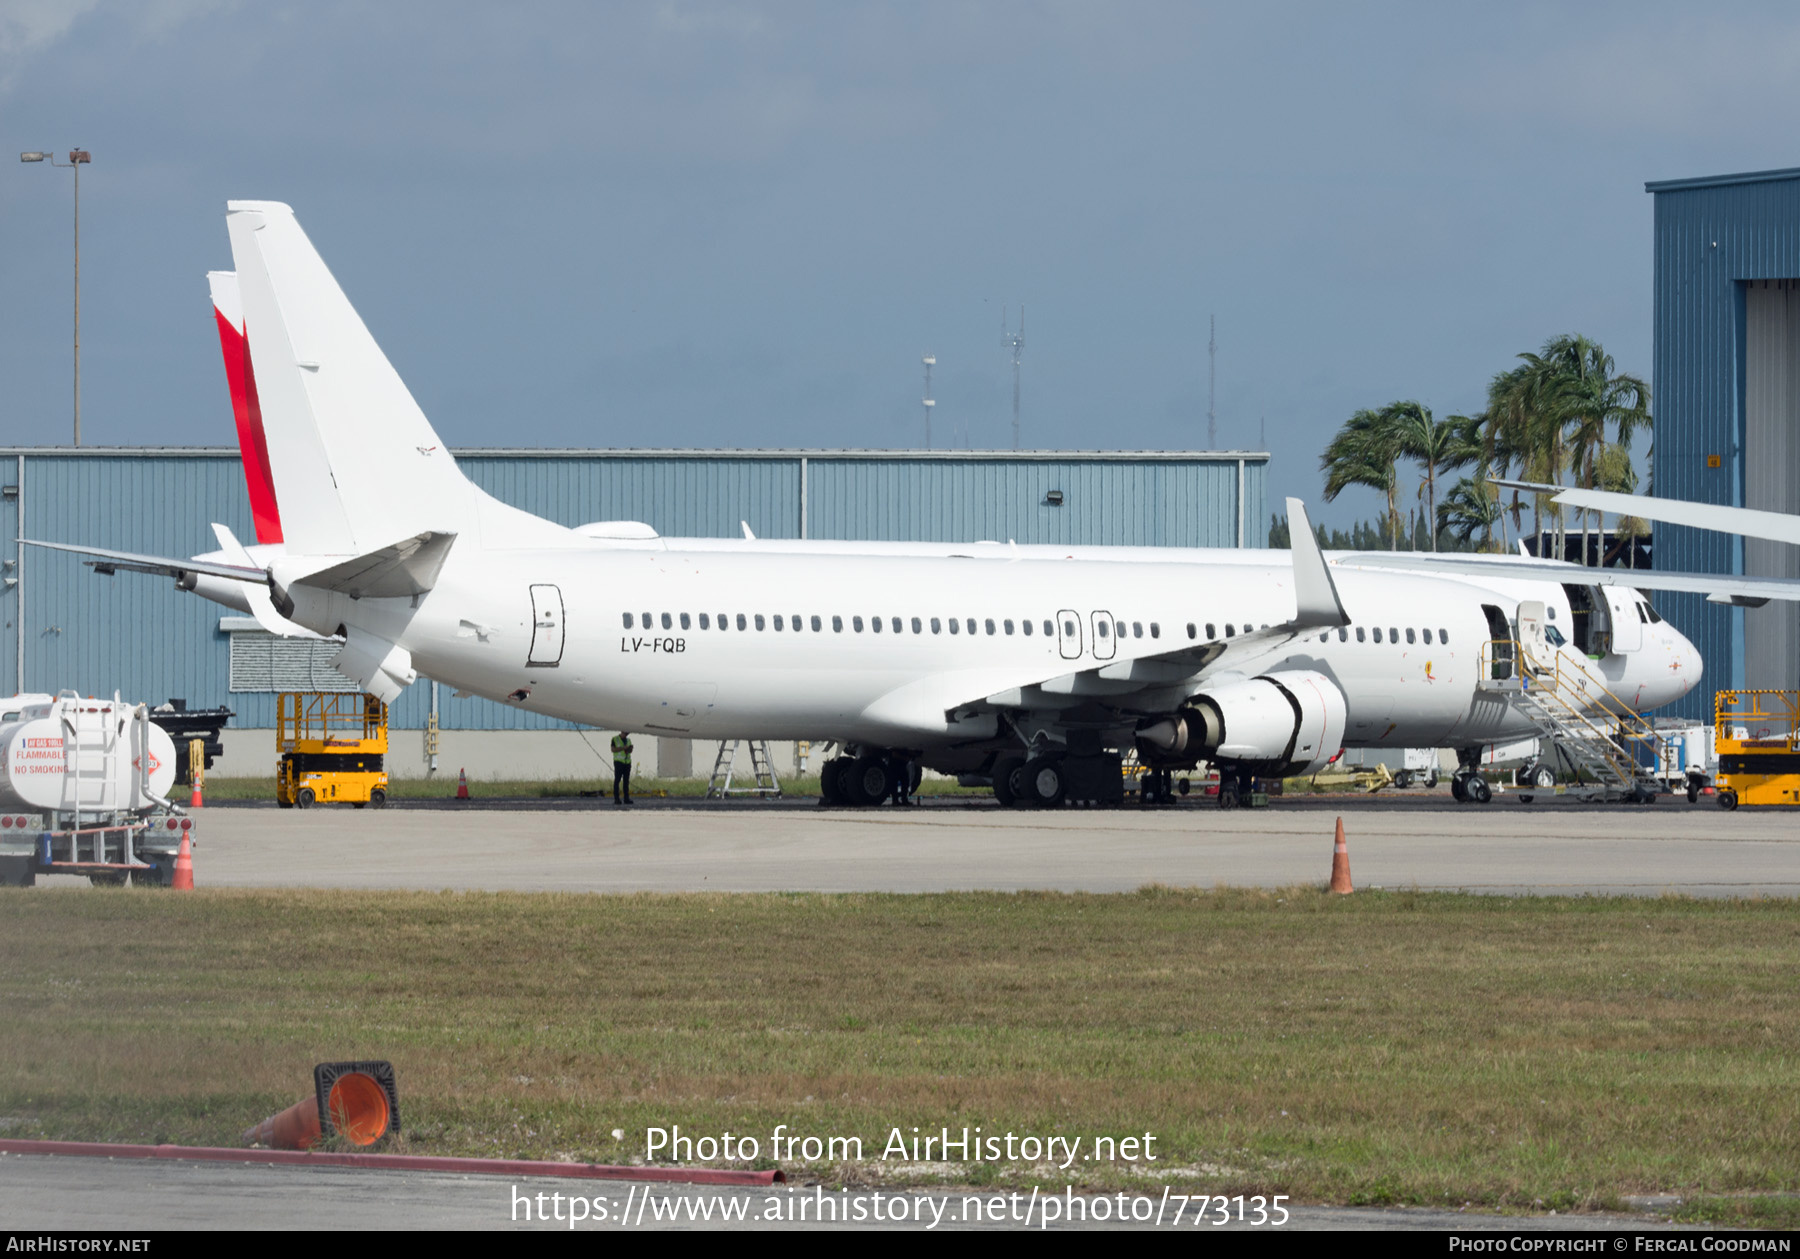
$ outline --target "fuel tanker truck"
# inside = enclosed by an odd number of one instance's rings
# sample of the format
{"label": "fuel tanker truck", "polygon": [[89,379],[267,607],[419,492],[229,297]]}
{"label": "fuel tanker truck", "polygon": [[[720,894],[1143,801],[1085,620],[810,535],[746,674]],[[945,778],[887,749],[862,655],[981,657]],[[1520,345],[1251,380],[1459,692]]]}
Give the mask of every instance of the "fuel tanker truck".
{"label": "fuel tanker truck", "polygon": [[146,705],[81,697],[67,691],[59,695],[25,694],[0,700],[0,884],[31,887],[40,873],[85,875],[98,885],[122,885],[128,882],[166,886],[172,881],[175,858],[184,834],[192,837],[192,819],[164,797],[176,779],[177,753],[170,736],[151,721]]}

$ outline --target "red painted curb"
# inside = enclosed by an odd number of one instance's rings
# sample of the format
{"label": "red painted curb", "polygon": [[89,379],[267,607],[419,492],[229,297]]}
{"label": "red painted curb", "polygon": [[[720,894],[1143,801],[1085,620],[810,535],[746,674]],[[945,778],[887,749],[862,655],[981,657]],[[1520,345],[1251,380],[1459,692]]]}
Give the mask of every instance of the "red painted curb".
{"label": "red painted curb", "polygon": [[623,1166],[527,1160],[296,1151],[28,1140],[0,1140],[0,1153],[350,1167],[491,1175],[536,1176],[602,1180],[762,1186],[786,1181],[780,1169],[757,1171],[670,1167]]}

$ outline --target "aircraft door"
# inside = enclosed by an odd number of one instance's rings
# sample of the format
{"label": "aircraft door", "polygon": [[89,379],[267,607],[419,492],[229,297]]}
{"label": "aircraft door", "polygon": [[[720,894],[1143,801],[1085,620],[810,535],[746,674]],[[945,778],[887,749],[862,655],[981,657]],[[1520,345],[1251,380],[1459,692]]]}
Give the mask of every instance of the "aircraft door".
{"label": "aircraft door", "polygon": [[1057,624],[1059,648],[1063,659],[1075,659],[1081,656],[1083,648],[1082,641],[1082,626],[1079,614],[1072,610],[1061,610],[1057,615]]}
{"label": "aircraft door", "polygon": [[1518,606],[1517,620],[1519,641],[1527,666],[1535,671],[1551,667],[1553,663],[1553,653],[1545,636],[1546,604],[1540,601],[1522,601]]}
{"label": "aircraft door", "polygon": [[1115,624],[1109,611],[1096,611],[1091,614],[1091,627],[1093,654],[1096,659],[1111,659],[1115,655],[1116,647],[1114,632]]}
{"label": "aircraft door", "polygon": [[1495,681],[1509,681],[1514,675],[1514,643],[1512,629],[1500,609],[1493,605],[1480,605],[1487,620],[1490,641],[1488,647],[1491,679]]}
{"label": "aircraft door", "polygon": [[533,608],[533,633],[527,662],[528,666],[553,667],[559,664],[564,647],[564,607],[559,587],[552,585],[531,585],[530,592]]}
{"label": "aircraft door", "polygon": [[1643,646],[1643,620],[1637,609],[1637,596],[1635,591],[1624,587],[1609,585],[1601,588],[1609,614],[1611,634],[1611,650],[1622,654],[1640,650]]}

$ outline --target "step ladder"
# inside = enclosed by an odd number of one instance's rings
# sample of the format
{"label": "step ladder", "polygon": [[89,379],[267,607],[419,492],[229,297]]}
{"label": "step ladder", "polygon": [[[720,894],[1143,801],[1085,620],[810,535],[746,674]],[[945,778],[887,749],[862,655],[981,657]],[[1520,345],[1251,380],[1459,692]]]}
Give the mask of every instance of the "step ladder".
{"label": "step ladder", "polygon": [[[782,790],[772,767],[767,740],[730,740],[720,742],[706,793],[706,799],[720,799],[739,794],[778,798],[782,796]],[[740,743],[748,744],[752,772],[755,786],[732,786]]]}
{"label": "step ladder", "polygon": [[1654,774],[1666,738],[1649,721],[1605,687],[1604,680],[1562,651],[1546,646],[1538,654],[1528,653],[1517,640],[1493,640],[1483,647],[1478,686],[1483,690],[1504,696],[1513,709],[1532,723],[1560,760],[1575,772],[1576,784],[1557,788],[1561,794],[1603,799],[1648,799],[1663,786]]}

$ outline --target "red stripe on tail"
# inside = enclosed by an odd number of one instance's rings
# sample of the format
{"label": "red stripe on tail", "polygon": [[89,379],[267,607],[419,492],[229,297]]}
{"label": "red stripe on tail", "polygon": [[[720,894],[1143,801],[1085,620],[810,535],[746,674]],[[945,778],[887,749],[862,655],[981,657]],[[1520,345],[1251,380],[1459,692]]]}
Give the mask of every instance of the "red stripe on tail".
{"label": "red stripe on tail", "polygon": [[281,543],[283,538],[269,458],[246,333],[240,333],[215,307],[215,314],[232,404],[258,544]]}

